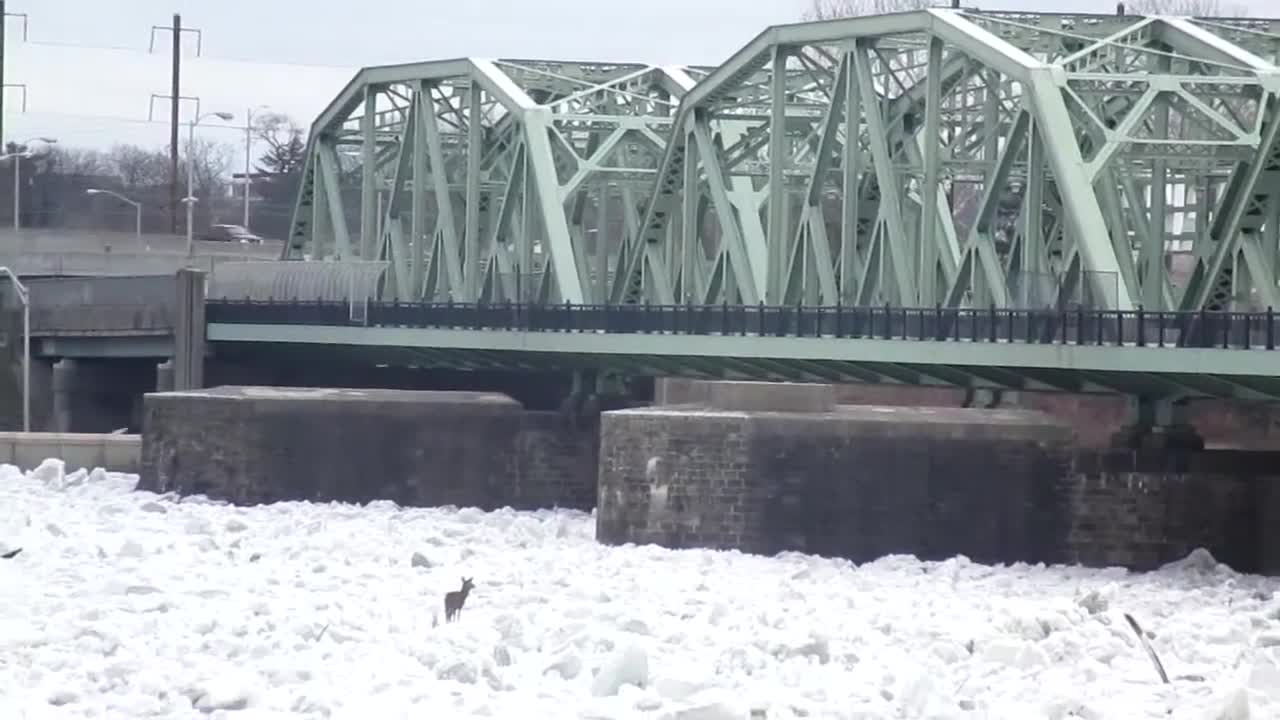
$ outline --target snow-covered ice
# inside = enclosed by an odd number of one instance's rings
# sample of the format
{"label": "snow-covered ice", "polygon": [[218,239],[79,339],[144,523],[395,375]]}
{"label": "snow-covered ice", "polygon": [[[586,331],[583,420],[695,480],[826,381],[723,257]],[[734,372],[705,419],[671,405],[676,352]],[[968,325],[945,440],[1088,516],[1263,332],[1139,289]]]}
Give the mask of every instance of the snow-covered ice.
{"label": "snow-covered ice", "polygon": [[[66,472],[58,461],[28,473],[0,465],[0,553],[21,546],[23,553],[0,564],[0,718],[497,718],[501,719],[648,718],[715,720],[766,718],[1093,720],[1280,718],[1280,581],[1233,573],[1200,552],[1155,574],[1062,567],[988,567],[957,558],[933,564],[898,555],[863,565],[793,554],[770,558],[735,553],[601,546],[594,542],[592,516],[566,511],[528,513],[295,503],[246,508],[132,491],[137,477],[85,470]],[[466,576],[477,582],[457,623],[443,623],[442,598]],[[1122,614],[1140,622],[1172,681],[1164,685]]]}

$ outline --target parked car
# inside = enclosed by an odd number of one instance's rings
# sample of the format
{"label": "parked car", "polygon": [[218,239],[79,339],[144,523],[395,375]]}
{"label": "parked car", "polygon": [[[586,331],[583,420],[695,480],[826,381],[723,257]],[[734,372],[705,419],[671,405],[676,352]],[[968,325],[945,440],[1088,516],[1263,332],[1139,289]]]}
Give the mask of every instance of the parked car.
{"label": "parked car", "polygon": [[262,238],[251,233],[242,226],[226,224],[215,224],[210,226],[208,231],[200,238],[207,241],[224,242],[257,243],[262,242]]}

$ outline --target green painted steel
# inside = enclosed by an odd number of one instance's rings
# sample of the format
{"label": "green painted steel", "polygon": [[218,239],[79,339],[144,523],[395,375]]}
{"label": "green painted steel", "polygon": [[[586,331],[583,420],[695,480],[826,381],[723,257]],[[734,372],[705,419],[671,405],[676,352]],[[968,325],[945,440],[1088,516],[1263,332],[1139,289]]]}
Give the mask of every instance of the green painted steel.
{"label": "green painted steel", "polygon": [[315,121],[310,134],[307,161],[283,259],[387,261],[389,265],[382,296],[403,299],[603,301],[622,237],[635,231],[635,223],[652,187],[680,97],[706,72],[693,68],[549,61],[466,59],[364,69]]}
{"label": "green painted steel", "polygon": [[607,369],[629,374],[804,381],[956,386],[1085,393],[1120,393],[1150,397],[1215,397],[1251,400],[1280,400],[1280,364],[1275,351],[1024,343],[762,336],[481,330],[228,323],[209,323],[207,337],[211,342],[253,347],[269,353],[296,351],[301,358],[323,346],[326,353],[348,353],[373,362],[483,370],[574,369]]}
{"label": "green painted steel", "polygon": [[285,258],[388,260],[384,298],[469,301],[875,304],[915,305],[1246,310],[1280,305],[1280,21],[931,10],[771,27],[717,68],[667,68],[622,64],[463,59],[362,70],[315,122]]}

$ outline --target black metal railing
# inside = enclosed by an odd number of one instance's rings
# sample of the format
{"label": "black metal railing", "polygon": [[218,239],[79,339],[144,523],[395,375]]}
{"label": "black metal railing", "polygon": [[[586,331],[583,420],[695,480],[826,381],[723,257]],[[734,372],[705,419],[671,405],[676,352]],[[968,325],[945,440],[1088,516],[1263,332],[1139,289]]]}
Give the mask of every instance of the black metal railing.
{"label": "black metal railing", "polygon": [[330,326],[354,326],[542,332],[566,332],[873,339],[925,341],[954,341],[1113,346],[1184,347],[1273,350],[1276,346],[1277,325],[1275,312],[1178,312],[1118,311],[1081,308],[1062,310],[1043,309],[851,307],[847,306],[797,307],[722,305],[545,305],[508,303],[486,304],[250,300],[210,299],[205,313],[209,323]]}

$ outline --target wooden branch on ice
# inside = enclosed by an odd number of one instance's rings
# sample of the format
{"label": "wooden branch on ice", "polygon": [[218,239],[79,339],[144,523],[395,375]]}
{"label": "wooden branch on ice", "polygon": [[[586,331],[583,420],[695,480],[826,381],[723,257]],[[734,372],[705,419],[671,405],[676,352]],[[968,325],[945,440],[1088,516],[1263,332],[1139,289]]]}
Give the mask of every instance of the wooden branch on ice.
{"label": "wooden branch on ice", "polygon": [[1154,665],[1157,672],[1164,684],[1169,684],[1170,682],[1166,672],[1156,653],[1150,644],[1136,620],[1129,613],[1124,613],[1123,616],[1134,631],[1139,641]]}

